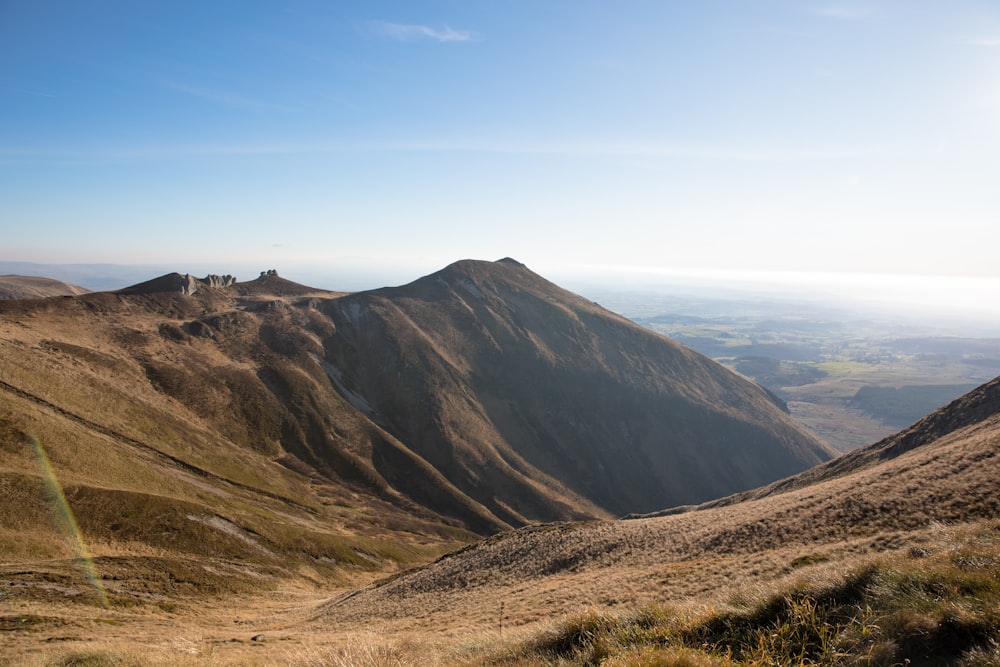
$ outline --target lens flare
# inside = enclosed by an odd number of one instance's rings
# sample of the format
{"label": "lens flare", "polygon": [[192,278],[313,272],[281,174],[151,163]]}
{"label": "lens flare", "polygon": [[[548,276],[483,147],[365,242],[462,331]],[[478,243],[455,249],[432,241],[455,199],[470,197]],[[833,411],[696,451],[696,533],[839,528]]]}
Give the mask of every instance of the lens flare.
{"label": "lens flare", "polygon": [[75,518],[40,440],[35,435],[31,437],[45,484],[50,506],[57,529],[70,540],[78,563],[87,579],[96,591],[102,605],[106,608],[110,606],[106,592],[97,573],[96,568]]}

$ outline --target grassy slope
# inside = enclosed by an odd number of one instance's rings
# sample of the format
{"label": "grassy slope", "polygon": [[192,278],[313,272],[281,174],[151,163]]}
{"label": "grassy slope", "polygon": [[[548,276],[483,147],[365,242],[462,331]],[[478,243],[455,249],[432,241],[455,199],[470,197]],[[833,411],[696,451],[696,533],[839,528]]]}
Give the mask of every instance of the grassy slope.
{"label": "grassy slope", "polygon": [[[55,524],[34,439],[41,443],[72,509],[114,604],[169,598],[184,589],[196,596],[276,588],[282,580],[299,579],[321,587],[357,582],[428,558],[473,537],[465,531],[441,522],[427,512],[402,507],[391,494],[372,494],[366,485],[327,479],[281,450],[281,420],[291,424],[290,411],[262,390],[256,374],[261,359],[225,354],[225,340],[238,347],[238,311],[230,310],[234,329],[226,339],[219,321],[214,336],[170,336],[196,314],[233,305],[211,294],[203,298],[93,295],[82,300],[6,303],[0,323],[0,488],[5,502],[0,510],[0,546],[4,576],[13,576],[18,599],[50,598],[53,584],[82,600],[93,601],[92,588],[72,561],[78,555],[70,538]],[[150,573],[169,572],[165,580]]]}
{"label": "grassy slope", "polygon": [[[753,595],[734,595],[727,604],[696,611],[673,606],[653,605],[625,614],[591,613],[569,618],[548,632],[485,660],[494,664],[535,664],[542,661],[578,664],[633,665],[874,665],[996,665],[1000,657],[1000,523],[985,522],[930,535],[918,546],[859,560],[838,573],[814,566],[809,574]],[[808,568],[808,560],[798,566]]]}
{"label": "grassy slope", "polygon": [[[131,300],[103,296],[79,303],[109,327],[50,306],[3,312],[0,402],[0,493],[7,502],[0,511],[2,629],[10,631],[4,651],[33,665],[91,660],[91,664],[345,664],[382,656],[411,664],[584,662],[596,657],[642,664],[670,664],[672,652],[693,664],[726,664],[725,649],[748,664],[760,639],[788,637],[804,621],[826,614],[818,602],[837,611],[813,628],[855,624],[828,591],[844,591],[846,605],[875,606],[880,581],[914,581],[914,595],[938,598],[922,617],[896,616],[915,596],[856,621],[904,632],[879,637],[880,655],[899,658],[892,645],[910,647],[922,637],[972,636],[956,644],[961,652],[996,635],[988,612],[995,591],[981,582],[994,576],[993,523],[964,532],[947,526],[998,515],[998,418],[989,393],[955,413],[932,416],[928,426],[868,452],[866,462],[777,493],[671,516],[535,527],[492,538],[413,572],[314,605],[319,590],[336,592],[411,563],[425,562],[464,535],[358,487],[323,479],[275,450],[272,441],[253,442],[270,424],[220,430],[211,419],[229,407],[244,417],[253,411],[232,402],[245,393],[245,372],[261,360],[218,347],[227,341],[239,351],[243,316],[212,321],[212,341],[182,328],[206,307],[203,300],[180,299],[158,306],[172,313],[165,333],[163,317],[146,319]],[[101,609],[65,538],[53,526],[31,435],[42,441],[75,509],[113,605]],[[151,361],[180,350],[193,347],[188,363],[207,367],[222,380],[217,387],[176,384],[187,393],[152,391]],[[289,334],[317,337],[325,324],[308,309],[283,309],[268,297],[255,306],[286,314],[268,322],[274,332],[267,349],[295,362],[296,346],[284,347]],[[283,408],[305,416],[344,409],[341,404],[308,405],[306,387],[323,379],[287,364],[271,378],[301,389]],[[346,419],[336,423],[345,441],[369,427]],[[739,626],[748,640],[725,639],[726,623]],[[873,557],[881,559],[875,579],[861,577]],[[266,646],[247,642],[253,630],[273,638]],[[552,628],[552,619],[569,615],[576,619]],[[662,611],[664,603],[678,606],[679,616]],[[794,636],[777,646],[796,647]]]}
{"label": "grassy slope", "polygon": [[[952,423],[955,429],[904,437],[913,447],[898,447],[896,456],[797,488],[751,500],[672,515],[637,520],[545,526],[497,536],[426,567],[333,601],[318,611],[316,623],[336,617],[340,623],[365,623],[374,609],[413,620],[396,622],[405,630],[447,628],[457,632],[496,627],[501,612],[508,617],[508,633],[537,632],[550,618],[591,609],[616,639],[585,638],[563,647],[534,638],[538,652],[517,648],[529,663],[550,659],[553,651],[585,662],[590,640],[611,643],[614,653],[660,649],[664,642],[636,632],[632,640],[620,638],[634,631],[636,608],[675,602],[703,621],[659,620],[665,632],[713,624],[711,608],[727,608],[738,591],[754,591],[754,603],[739,613],[763,618],[755,605],[763,598],[773,598],[768,617],[746,632],[748,636],[803,609],[778,608],[785,597],[802,604],[815,604],[826,587],[851,589],[852,573],[880,553],[878,580],[919,576],[906,564],[928,549],[935,553],[914,596],[938,589],[942,599],[923,621],[932,632],[950,633],[948,609],[966,610],[955,624],[957,633],[969,622],[973,639],[961,645],[962,650],[996,637],[995,610],[989,611],[998,589],[985,586],[982,600],[961,587],[962,577],[947,573],[955,553],[976,552],[980,543],[987,544],[983,556],[971,557],[970,585],[978,586],[996,573],[996,527],[990,522],[955,547],[939,545],[946,526],[1000,517],[1000,415],[988,401],[964,406],[967,418],[956,418],[955,412],[937,414],[929,423]],[[891,616],[908,605],[902,590],[903,602],[891,602],[877,613]],[[831,601],[834,605],[865,604],[865,597]],[[889,633],[884,642],[917,642]],[[806,585],[814,574],[825,582],[821,587]],[[885,450],[884,445],[872,448],[871,455]],[[632,628],[619,631],[620,622]]]}

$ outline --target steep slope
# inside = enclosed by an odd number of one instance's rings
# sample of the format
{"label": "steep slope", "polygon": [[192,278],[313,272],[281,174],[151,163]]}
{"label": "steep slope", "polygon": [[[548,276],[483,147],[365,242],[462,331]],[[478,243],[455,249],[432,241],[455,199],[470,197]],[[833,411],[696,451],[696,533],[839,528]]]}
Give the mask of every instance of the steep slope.
{"label": "steep slope", "polygon": [[[699,505],[697,509],[726,506],[776,495],[822,482],[839,478],[882,464],[910,451],[930,444],[946,441],[956,433],[983,430],[988,432],[997,419],[997,414],[1000,409],[1000,378],[995,378],[953,401],[945,407],[935,411],[904,430],[868,446],[843,455],[827,463],[759,488],[710,501]],[[644,516],[660,516],[696,509],[693,505],[650,513]]]}
{"label": "steep slope", "polygon": [[[430,565],[334,599],[317,610],[314,622],[320,626],[335,617],[339,623],[368,623],[374,614],[405,620],[412,613],[422,628],[461,626],[470,631],[495,625],[499,599],[511,617],[526,623],[588,607],[613,608],[688,597],[705,601],[724,585],[731,591],[737,583],[755,589],[813,564],[833,564],[867,554],[890,550],[917,559],[936,532],[952,530],[953,524],[1000,518],[1000,401],[995,400],[1000,377],[897,435],[857,453],[869,464],[844,467],[833,475],[834,464],[823,466],[796,479],[811,481],[766,493],[743,494],[727,504],[711,503],[687,512],[610,522],[570,523],[531,527],[499,535],[444,557]],[[975,573],[976,563],[958,564]],[[402,630],[414,624],[400,621]]]}
{"label": "steep slope", "polygon": [[[474,536],[388,488],[371,483],[319,416],[338,422],[339,437],[361,448],[374,427],[353,429],[352,407],[339,399],[308,350],[322,350],[310,328],[330,326],[308,306],[312,298],[335,298],[337,294],[308,289],[271,276],[225,288],[207,288],[194,294],[146,289],[60,298],[0,302],[0,524],[0,575],[12,597],[52,596],[53,589],[92,603],[92,588],[81,578],[70,525],[51,515],[61,507],[50,488],[58,481],[112,602],[149,602],[186,591],[187,597],[271,588],[286,580],[314,586],[365,578],[434,556]],[[307,368],[294,365],[304,355]]]}
{"label": "steep slope", "polygon": [[[20,486],[39,476],[29,446],[33,432],[53,451],[52,462],[80,488],[79,498],[106,498],[78,508],[97,539],[114,541],[122,521],[105,521],[111,495],[148,507],[140,494],[155,489],[156,502],[188,516],[201,514],[174,502],[198,495],[165,493],[179,474],[205,478],[209,486],[236,487],[265,504],[287,501],[306,508],[327,507],[337,523],[351,515],[349,532],[368,534],[387,526],[439,544],[467,529],[483,535],[537,521],[602,518],[684,502],[697,502],[759,485],[829,458],[829,452],[798,429],[762,390],[696,354],[549,283],[514,261],[460,262],[407,286],[349,295],[312,289],[266,271],[253,281],[237,282],[230,276],[168,274],[122,290],[65,298],[0,302],[0,407],[9,423],[0,469],[18,476]],[[250,523],[234,514],[219,514],[225,521],[265,535],[263,513]],[[129,457],[151,457],[149,465],[129,467]],[[193,538],[173,541],[195,547],[208,542]],[[271,553],[282,553],[282,545],[261,543]],[[175,530],[204,529],[182,521]]]}
{"label": "steep slope", "polygon": [[32,276],[10,275],[2,275],[0,279],[0,299],[26,299],[43,298],[55,296],[73,296],[87,293],[89,290],[75,285],[48,278]]}
{"label": "steep slope", "polygon": [[[323,307],[337,329],[324,343],[326,358],[335,368],[339,390],[374,421],[499,518],[510,524],[604,516],[714,498],[807,468],[830,458],[833,453],[794,424],[763,390],[693,351],[640,327],[542,279],[522,265],[510,259],[493,262],[462,261],[408,285],[346,296]],[[387,459],[376,463],[385,478],[403,486],[406,472]]]}

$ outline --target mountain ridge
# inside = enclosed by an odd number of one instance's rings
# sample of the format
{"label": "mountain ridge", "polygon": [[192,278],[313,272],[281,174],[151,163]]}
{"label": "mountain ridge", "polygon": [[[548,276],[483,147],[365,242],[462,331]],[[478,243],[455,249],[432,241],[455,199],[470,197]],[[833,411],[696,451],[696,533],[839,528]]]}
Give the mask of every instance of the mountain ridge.
{"label": "mountain ridge", "polygon": [[[167,401],[177,415],[164,423],[189,421],[225,447],[200,453],[225,469],[221,451],[241,447],[328,484],[378,498],[425,519],[435,516],[485,534],[540,521],[603,518],[670,505],[675,500],[700,501],[748,488],[831,457],[833,453],[796,426],[765,391],[695,353],[542,278],[514,259],[494,261],[462,260],[402,286],[348,294],[318,290],[283,279],[272,269],[245,283],[228,276],[169,274],[113,292],[100,292],[70,299],[0,303],[5,318],[28,328],[10,331],[10,342],[32,352],[19,360],[24,391],[41,397],[54,391],[28,375],[33,355],[56,367],[72,362],[80,386],[129,385],[120,400],[135,400],[134,411]],[[192,453],[153,431],[140,438],[179,459],[210,471]],[[66,386],[47,398],[52,405],[83,404]],[[122,423],[119,432],[135,432],[134,425]]]}

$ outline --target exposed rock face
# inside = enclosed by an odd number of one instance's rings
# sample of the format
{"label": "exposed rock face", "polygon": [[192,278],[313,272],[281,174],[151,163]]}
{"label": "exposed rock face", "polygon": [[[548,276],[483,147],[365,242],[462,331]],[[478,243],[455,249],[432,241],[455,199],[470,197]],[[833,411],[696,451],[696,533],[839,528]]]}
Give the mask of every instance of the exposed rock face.
{"label": "exposed rock face", "polygon": [[228,287],[236,283],[236,278],[230,274],[221,275],[210,274],[203,278],[199,278],[190,274],[170,273],[155,279],[120,290],[123,293],[142,294],[172,292],[188,295],[193,295],[206,288],[219,289]]}
{"label": "exposed rock face", "polygon": [[195,277],[189,274],[184,274],[181,278],[180,292],[183,294],[195,294],[199,288],[199,280]]}
{"label": "exposed rock face", "polygon": [[221,276],[213,274],[209,274],[203,279],[194,279],[197,281],[208,287],[215,288],[224,288],[234,284],[237,280],[234,276],[227,274]]}

